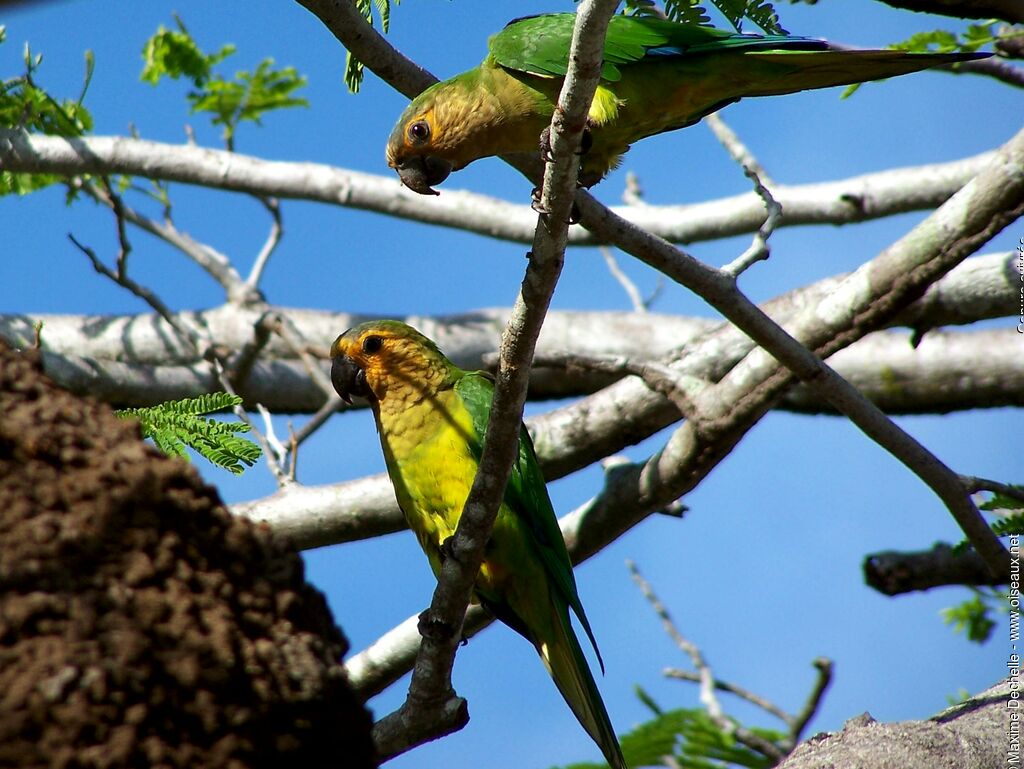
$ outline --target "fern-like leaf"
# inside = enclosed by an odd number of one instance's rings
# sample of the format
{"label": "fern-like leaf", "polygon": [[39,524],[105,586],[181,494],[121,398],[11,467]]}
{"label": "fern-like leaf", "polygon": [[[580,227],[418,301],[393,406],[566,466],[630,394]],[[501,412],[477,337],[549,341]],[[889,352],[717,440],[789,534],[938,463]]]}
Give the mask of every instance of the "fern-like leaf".
{"label": "fern-like leaf", "polygon": [[170,401],[151,407],[123,409],[115,412],[120,418],[133,418],[139,421],[144,437],[152,439],[155,445],[167,455],[187,458],[186,446],[191,448],[212,463],[236,474],[243,472],[246,466],[252,466],[261,456],[261,448],[251,441],[237,437],[237,433],[249,432],[248,424],[235,421],[221,421],[208,418],[205,415],[242,404],[241,398],[222,391],[175,401]]}
{"label": "fern-like leaf", "polygon": [[[389,30],[391,11],[391,0],[353,0],[356,8],[366,21],[373,27],[373,8],[375,7],[381,20],[381,29],[386,35]],[[364,72],[364,64],[354,57],[351,52],[347,50],[346,57],[346,64],[344,78],[346,85],[351,93],[357,93],[362,83]],[[396,7],[401,0],[393,0]]]}

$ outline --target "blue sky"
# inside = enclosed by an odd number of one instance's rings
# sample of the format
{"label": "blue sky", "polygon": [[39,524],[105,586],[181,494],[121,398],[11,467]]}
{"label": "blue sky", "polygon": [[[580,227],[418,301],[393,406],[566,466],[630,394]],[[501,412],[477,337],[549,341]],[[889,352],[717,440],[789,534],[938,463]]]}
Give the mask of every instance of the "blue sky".
{"label": "blue sky", "polygon": [[[942,626],[937,610],[967,597],[961,589],[887,599],[864,586],[859,565],[866,554],[885,549],[916,549],[959,537],[950,516],[923,485],[843,419],[770,414],[684,502],[692,509],[683,521],[656,516],[578,569],[579,588],[609,671],[600,683],[614,723],[622,732],[648,715],[632,692],[640,684],[665,707],[697,705],[694,686],[662,679],[662,667],[687,665],[629,579],[623,562],[635,559],[687,636],[700,645],[717,674],[797,711],[813,681],[812,659],[822,654],[836,661],[835,681],[810,731],[833,729],[865,710],[882,721],[934,714],[960,687],[977,691],[1002,677],[1008,649],[1004,625],[986,646],[971,645]],[[254,66],[267,55],[308,75],[310,107],[268,116],[263,127],[242,127],[235,149],[271,159],[321,162],[387,176],[383,144],[406,100],[370,73],[357,97],[343,89],[344,51],[315,18],[295,2],[205,3],[103,3],[81,0],[4,8],[9,41],[0,48],[0,74],[18,74],[23,41],[45,55],[38,81],[58,96],[78,94],[85,48],[96,54],[96,72],[86,100],[100,134],[125,134],[133,125],[144,139],[182,143],[188,122],[203,145],[221,147],[220,135],[202,116],[189,116],[182,83],[149,86],[138,80],[142,42],[177,12],[206,51],[231,41],[239,51],[221,67],[225,73]],[[952,160],[996,147],[1020,128],[1020,93],[981,78],[925,73],[867,87],[845,102],[838,89],[734,104],[722,114],[778,182],[825,181],[895,166]],[[524,247],[338,207],[285,201],[285,238],[262,284],[270,302],[282,305],[386,314],[447,313],[511,304],[522,275]],[[460,650],[455,686],[469,700],[472,721],[464,731],[391,762],[398,769],[438,766],[539,767],[598,757],[598,751],[576,724],[527,642],[497,625]],[[56,187],[24,199],[0,199],[0,312],[108,314],[145,312],[139,301],[98,276],[66,237],[69,232],[112,260],[117,245],[110,216],[84,200],[68,209]],[[427,604],[434,584],[425,560],[410,534],[307,552],[308,577],[326,593],[339,623],[357,650]],[[645,140],[596,191],[607,203],[619,203],[625,171],[634,171],[651,203],[689,202],[744,192],[749,184],[705,126]],[[571,3],[407,2],[394,9],[390,39],[404,52],[442,78],[475,65],[484,55],[486,37],[515,15],[573,8]],[[775,233],[772,259],[745,274],[741,285],[756,300],[862,264],[923,216],[909,214],[851,228],[803,227]],[[1018,409],[899,419],[904,427],[960,472],[1020,482],[1024,417]],[[864,47],[881,46],[954,21],[895,11],[878,3],[851,0],[814,8],[781,6],[782,20],[791,32]],[[232,257],[244,273],[259,249],[270,225],[260,205],[247,197],[172,185],[177,224]],[[337,417],[300,451],[299,478],[307,484],[330,483],[384,470],[370,415],[364,411]],[[135,233],[131,270],[176,309],[202,309],[222,302],[219,290],[185,259],[142,233]],[[553,303],[561,309],[628,309],[628,301],[594,249],[573,249]],[[466,188],[526,203],[530,184],[492,158],[452,176],[442,189]],[[257,498],[274,490],[262,465],[239,478],[198,465],[228,502]],[[556,511],[572,510],[599,489],[600,473],[592,468],[550,485]],[[713,310],[679,287],[666,287],[654,310],[713,317]],[[692,254],[722,265],[746,247],[746,237],[692,246]],[[658,283],[654,272],[624,256],[619,262],[645,292]],[[404,698],[405,680],[369,704],[381,716]],[[1018,222],[984,250],[1012,250],[1024,231]],[[660,445],[657,437],[627,452],[640,459]],[[764,724],[759,715],[726,699],[731,712]]]}

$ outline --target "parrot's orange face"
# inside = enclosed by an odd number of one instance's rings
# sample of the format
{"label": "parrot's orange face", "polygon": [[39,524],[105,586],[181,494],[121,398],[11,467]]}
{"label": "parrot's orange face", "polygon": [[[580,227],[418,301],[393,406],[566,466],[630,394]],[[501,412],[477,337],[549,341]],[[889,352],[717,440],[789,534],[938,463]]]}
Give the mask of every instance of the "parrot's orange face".
{"label": "parrot's orange face", "polygon": [[415,101],[403,114],[393,130],[387,145],[386,158],[389,166],[397,171],[403,185],[420,194],[435,195],[440,194],[431,187],[444,181],[454,169],[453,163],[435,153],[438,128],[433,109],[420,110]]}
{"label": "parrot's orange face", "polygon": [[350,404],[353,396],[368,398],[373,403],[379,403],[390,395],[421,389],[425,383],[431,383],[437,371],[437,351],[432,342],[408,326],[392,321],[371,321],[349,329],[335,340],[331,348],[332,368],[331,375],[332,383],[342,400]]}

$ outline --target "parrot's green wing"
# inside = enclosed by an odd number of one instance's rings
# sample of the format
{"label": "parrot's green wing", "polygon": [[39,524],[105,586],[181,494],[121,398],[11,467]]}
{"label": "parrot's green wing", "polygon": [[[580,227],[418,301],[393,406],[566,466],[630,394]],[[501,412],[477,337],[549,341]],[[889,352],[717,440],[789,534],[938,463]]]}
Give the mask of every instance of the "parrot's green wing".
{"label": "parrot's green wing", "polygon": [[[505,502],[528,528],[538,545],[538,550],[549,575],[566,602],[577,616],[593,647],[602,671],[604,667],[598,646],[578,594],[570,559],[554,512],[527,428],[521,426],[518,457],[513,465],[505,496]],[[488,375],[482,372],[468,372],[456,382],[455,388],[472,418],[477,441],[472,443],[471,449],[479,461],[489,419],[494,386]]]}
{"label": "parrot's green wing", "polygon": [[[610,20],[605,43],[602,79],[611,82],[619,80],[621,75],[617,65],[633,63],[648,58],[704,53],[732,48],[795,48],[801,50],[820,50],[828,47],[823,41],[776,35],[763,36],[740,34],[692,24],[681,24],[651,17],[633,17],[617,15]],[[566,74],[575,14],[564,13],[533,16],[515,20],[489,39],[489,54],[498,63],[505,68],[547,77],[560,77]]]}

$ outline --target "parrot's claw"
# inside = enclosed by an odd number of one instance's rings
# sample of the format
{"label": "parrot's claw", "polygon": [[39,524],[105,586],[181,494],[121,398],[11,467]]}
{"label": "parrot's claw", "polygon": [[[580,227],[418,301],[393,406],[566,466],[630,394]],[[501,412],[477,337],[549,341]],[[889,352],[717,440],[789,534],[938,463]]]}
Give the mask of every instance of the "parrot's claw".
{"label": "parrot's claw", "polygon": [[546,126],[542,131],[539,138],[539,147],[541,160],[545,163],[553,162],[553,157],[551,143],[550,126]]}
{"label": "parrot's claw", "polygon": [[593,145],[593,137],[590,128],[590,119],[588,118],[587,123],[581,135],[581,144],[579,152],[577,154],[581,156],[587,154]]}
{"label": "parrot's claw", "polygon": [[[541,190],[538,186],[531,190],[531,208],[539,214],[547,216],[551,212],[541,204]],[[569,225],[578,224],[581,219],[581,213],[577,204],[574,202],[567,222]]]}
{"label": "parrot's claw", "polygon": [[429,609],[420,613],[418,617],[418,631],[422,637],[434,640],[443,640],[451,637],[454,631],[454,629],[451,624],[432,617]]}
{"label": "parrot's claw", "polygon": [[453,536],[449,536],[440,543],[439,550],[442,563],[449,559],[449,558],[456,559],[454,548]]}
{"label": "parrot's claw", "polygon": [[534,187],[531,191],[531,209],[540,214],[545,215],[549,213],[547,209],[541,205],[542,191],[541,187]]}
{"label": "parrot's claw", "polygon": [[[539,138],[539,143],[540,155],[542,162],[553,162],[553,157],[551,143],[550,126],[546,126],[542,131]],[[591,122],[589,118],[581,136],[581,145],[579,150],[576,154],[580,156],[587,154],[593,145],[593,137],[590,128]]]}
{"label": "parrot's claw", "polygon": [[581,213],[578,205],[574,202],[571,209],[568,221],[566,222],[570,225],[578,224],[581,219]]}

